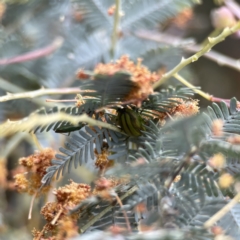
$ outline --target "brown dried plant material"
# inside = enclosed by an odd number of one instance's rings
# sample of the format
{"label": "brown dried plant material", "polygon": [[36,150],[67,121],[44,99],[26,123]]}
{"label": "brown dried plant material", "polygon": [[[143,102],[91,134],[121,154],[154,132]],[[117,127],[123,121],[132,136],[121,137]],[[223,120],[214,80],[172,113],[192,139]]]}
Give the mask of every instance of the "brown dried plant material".
{"label": "brown dried plant material", "polygon": [[[56,236],[55,240],[56,239],[66,239],[62,236],[74,237],[77,232],[76,222],[79,213],[71,214],[73,215],[68,216],[69,210],[73,208],[84,200],[90,196],[91,191],[91,187],[86,184],[80,184],[73,182],[71,179],[69,184],[54,190],[53,192],[56,197],[56,202],[49,202],[41,209],[41,213],[47,222],[44,228],[47,233]],[[43,232],[40,234],[44,235]]]}
{"label": "brown dried plant material", "polygon": [[80,184],[76,183],[71,180],[70,179],[70,184],[64,186],[54,190],[53,192],[56,196],[57,200],[57,202],[62,204],[63,205],[69,205],[69,206],[78,204],[89,196],[91,188],[89,185],[85,184]]}
{"label": "brown dried plant material", "polygon": [[76,101],[75,106],[78,107],[82,106],[85,102],[80,94],[77,94],[76,99],[75,97]]}
{"label": "brown dried plant material", "polygon": [[226,160],[224,156],[224,155],[221,154],[221,153],[217,153],[219,154],[215,154],[212,158],[210,158],[208,162],[209,166],[213,168],[213,169],[220,170],[224,168],[226,164]]}
{"label": "brown dried plant material", "polygon": [[217,119],[213,121],[212,126],[212,132],[214,136],[219,137],[223,135],[223,120],[219,119]]}
{"label": "brown dried plant material", "polygon": [[88,79],[90,77],[89,74],[88,74],[83,70],[85,69],[79,69],[78,71],[77,69],[76,77],[79,79]]}
{"label": "brown dried plant material", "polygon": [[[14,176],[15,180],[15,188],[20,192],[27,192],[31,195],[34,195],[41,186],[42,185],[41,180],[46,173],[46,169],[50,166],[51,166],[51,160],[54,158],[55,152],[53,149],[47,148],[27,157],[24,157],[19,159],[19,164],[24,167],[26,172],[17,174]],[[50,188],[50,186],[45,186],[47,187],[43,187],[41,192],[47,192]]]}
{"label": "brown dried plant material", "polygon": [[111,202],[114,199],[112,195],[111,194],[111,189],[121,184],[123,184],[128,182],[130,181],[126,178],[120,178],[122,179],[112,177],[107,179],[103,177],[99,179],[98,179],[95,184],[96,184],[94,189],[93,190],[92,194],[95,195],[97,195],[101,197],[106,200]]}
{"label": "brown dried plant material", "polygon": [[231,186],[234,182],[234,178],[229,173],[225,173],[221,175],[219,179],[219,183],[218,181],[220,187],[223,188],[227,188]]}
{"label": "brown dried plant material", "polygon": [[57,237],[56,235],[56,240],[63,240],[70,239],[74,237],[79,235],[76,220],[75,220],[70,217],[65,217],[59,221],[58,230]]}
{"label": "brown dried plant material", "polygon": [[125,55],[115,62],[104,64],[101,63],[97,65],[94,71],[95,74],[113,75],[117,72],[122,71],[129,72],[132,76],[131,80],[136,83],[137,87],[137,89],[135,89],[127,96],[125,100],[128,101],[135,101],[139,106],[142,100],[146,98],[149,94],[153,93],[153,91],[152,84],[158,80],[159,80],[159,76],[155,73],[150,72],[147,67],[143,66],[142,63],[142,59],[138,59],[137,63],[136,64],[132,61],[130,61],[128,56]]}
{"label": "brown dried plant material", "polygon": [[175,98],[171,99],[180,103],[176,104],[173,104],[173,107],[168,109],[168,112],[164,113],[155,111],[154,110],[152,111],[159,120],[159,121],[162,126],[166,123],[166,119],[169,118],[173,119],[178,118],[188,117],[196,115],[199,111],[198,100],[192,99],[185,100],[178,98]]}
{"label": "brown dried plant material", "polygon": [[179,104],[170,111],[170,114],[174,117],[187,117],[195,115],[199,112],[199,108],[198,103],[200,101],[193,99],[186,100],[180,99],[174,99],[180,102],[180,104]]}

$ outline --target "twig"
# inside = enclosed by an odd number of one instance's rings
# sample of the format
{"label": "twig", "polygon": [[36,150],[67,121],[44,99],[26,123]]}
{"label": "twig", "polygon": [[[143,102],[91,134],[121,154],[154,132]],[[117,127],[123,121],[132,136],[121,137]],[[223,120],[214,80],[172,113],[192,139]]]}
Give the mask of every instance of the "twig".
{"label": "twig", "polygon": [[182,58],[181,62],[175,67],[171,70],[163,75],[162,78],[153,84],[153,89],[155,89],[159,87],[161,85],[167,80],[175,74],[177,73],[187,65],[198,60],[198,58],[205,54],[206,52],[210,51],[213,46],[222,41],[228,36],[233,33],[239,30],[240,28],[240,20],[236,25],[230,28],[229,27],[225,28],[219,36],[212,38],[208,38],[208,43],[198,52],[190,57],[186,59]]}
{"label": "twig", "polygon": [[115,49],[117,41],[118,35],[118,31],[120,16],[120,0],[115,0],[116,4],[116,6],[114,16],[114,23],[112,36],[110,52],[112,58],[114,58],[115,53]]}
{"label": "twig", "polygon": [[197,93],[204,98],[210,101],[211,101],[211,95],[208,94],[198,89],[196,89],[196,87],[190,83],[177,73],[173,75],[176,79],[186,86],[193,90],[193,91]]}
{"label": "twig", "polygon": [[[127,226],[129,232],[131,232],[131,228],[129,220],[125,210],[122,210],[124,216]],[[123,205],[121,199],[119,198],[117,194],[116,195],[115,197],[117,201],[121,208],[123,207]]]}
{"label": "twig", "polygon": [[[114,207],[112,205],[108,205],[110,206],[106,207],[103,211],[98,214],[93,218],[85,225],[80,229],[80,233],[83,233],[84,232],[99,219],[103,216]],[[123,195],[119,198],[122,200],[129,196],[137,190],[139,188],[136,186],[134,186]]]}
{"label": "twig", "polygon": [[28,218],[30,221],[32,214],[32,212],[33,204],[38,192],[36,192],[32,197],[29,210]]}
{"label": "twig", "polygon": [[41,240],[41,238],[43,235],[47,227],[47,225],[45,225],[42,230],[37,237],[36,240]]}
{"label": "twig", "polygon": [[[224,102],[228,105],[226,106],[230,106],[230,101],[231,101],[230,99],[226,99],[215,97],[204,92],[200,90],[196,89],[196,87],[190,83],[177,73],[177,74],[172,75],[183,84],[186,86],[190,88],[204,98],[212,102]],[[240,103],[238,102],[237,101],[238,107],[240,107]]]}
{"label": "twig", "polygon": [[61,37],[57,37],[51,44],[43,48],[17,56],[12,58],[6,59],[0,59],[0,65],[7,65],[15,63],[24,62],[31,60],[37,59],[45,56],[49,55],[62,46],[63,42],[63,38]]}
{"label": "twig", "polygon": [[231,201],[215,214],[208,220],[204,223],[204,227],[206,228],[210,228],[214,223],[218,221],[225,215],[229,212],[231,208],[232,208],[239,202],[240,198],[240,193],[238,193]]}
{"label": "twig", "polygon": [[59,218],[63,211],[63,208],[61,208],[57,214],[51,222],[51,225],[54,225]]}
{"label": "twig", "polygon": [[[198,52],[203,48],[199,45],[193,44],[194,42],[190,39],[183,39],[163,33],[159,33],[150,31],[143,30],[145,31],[140,31],[136,33],[133,34],[137,36],[137,37],[157,42],[161,43],[165,43],[172,46],[181,48],[188,52],[194,53]],[[234,59],[217,52],[213,50],[211,50],[211,51],[204,54],[203,57],[205,57],[215,62],[221,66],[225,66],[229,67],[238,71],[240,71],[240,60],[238,59]]]}
{"label": "twig", "polygon": [[121,133],[124,134],[120,129],[113,125],[100,121],[94,119],[90,117],[86,114],[82,114],[81,116],[74,116],[61,112],[57,113],[56,113],[49,115],[43,116],[35,114],[36,115],[30,115],[28,118],[22,119],[18,121],[11,121],[9,120],[4,123],[0,125],[0,136],[6,136],[10,134],[12,134],[18,131],[27,131],[31,130],[40,125],[45,126],[51,123],[59,121],[66,121],[74,125],[80,124],[78,123],[81,122],[85,122],[89,124],[89,125],[102,127],[116,131]]}
{"label": "twig", "polygon": [[58,89],[59,88],[52,89],[48,89],[40,88],[42,89],[32,91],[17,93],[7,93],[7,95],[3,96],[0,97],[0,102],[4,102],[17,99],[32,98],[34,98],[45,95],[51,95],[76,94],[81,92],[82,91],[78,88],[66,88]]}
{"label": "twig", "polygon": [[[6,80],[2,78],[0,78],[0,88],[8,92],[15,92],[19,93],[20,92],[24,92],[25,90],[17,86]],[[45,106],[49,107],[50,104],[47,104],[44,100],[40,99],[34,99],[34,97],[31,101],[36,104],[40,106]],[[54,106],[53,103],[52,105]]]}

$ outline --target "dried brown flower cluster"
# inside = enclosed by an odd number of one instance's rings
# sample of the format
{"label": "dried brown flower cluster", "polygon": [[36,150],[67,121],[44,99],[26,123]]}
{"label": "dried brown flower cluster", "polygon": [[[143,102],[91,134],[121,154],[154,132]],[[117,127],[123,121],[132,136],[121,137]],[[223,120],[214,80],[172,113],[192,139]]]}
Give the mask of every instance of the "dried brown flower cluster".
{"label": "dried brown flower cluster", "polygon": [[[19,164],[25,168],[26,172],[24,173],[19,173],[14,176],[15,180],[15,185],[16,189],[20,192],[27,192],[31,195],[35,194],[40,187],[41,185],[41,180],[46,173],[46,169],[50,166],[51,166],[51,161],[53,158],[55,153],[54,150],[50,149],[51,148],[46,148],[41,151],[29,156],[30,157],[24,157],[19,159]],[[50,187],[43,187],[42,192],[44,192],[48,191]]]}
{"label": "dried brown flower cluster", "polygon": [[179,102],[178,104],[173,106],[172,108],[168,110],[168,113],[162,113],[154,111],[153,111],[158,117],[162,126],[165,124],[165,120],[169,117],[172,118],[176,118],[189,117],[195,115],[199,112],[198,100],[192,99],[185,100],[177,98],[175,98],[171,100],[174,100]]}
{"label": "dried brown flower cluster", "polygon": [[[64,186],[54,190],[53,192],[56,197],[56,202],[49,202],[41,209],[41,213],[47,222],[44,228],[44,231],[40,232],[35,230],[33,231],[34,239],[39,239],[39,237],[44,237],[45,233],[55,236],[50,239],[55,240],[66,239],[66,237],[71,237],[75,236],[78,232],[77,233],[76,221],[78,217],[78,213],[68,216],[68,212],[82,201],[89,197],[91,192],[91,187],[86,184],[80,184],[70,181],[70,184]],[[44,239],[49,239],[48,237]]]}
{"label": "dried brown flower cluster", "polygon": [[99,74],[112,75],[116,73],[116,72],[123,71],[129,72],[132,76],[132,81],[136,83],[138,88],[137,91],[135,88],[129,95],[125,100],[143,99],[153,92],[152,84],[158,80],[159,80],[159,76],[155,73],[150,72],[147,67],[143,66],[142,64],[142,60],[140,59],[139,58],[137,64],[130,60],[128,56],[124,55],[118,60],[114,63],[114,62],[106,64],[101,63],[97,65],[94,71],[95,74]]}
{"label": "dried brown flower cluster", "polygon": [[108,149],[108,145],[107,143],[103,143],[103,148],[100,154],[98,153],[96,149],[95,150],[95,154],[96,158],[95,165],[100,171],[103,171],[113,166],[114,165],[114,161],[112,160],[108,160],[109,153]]}

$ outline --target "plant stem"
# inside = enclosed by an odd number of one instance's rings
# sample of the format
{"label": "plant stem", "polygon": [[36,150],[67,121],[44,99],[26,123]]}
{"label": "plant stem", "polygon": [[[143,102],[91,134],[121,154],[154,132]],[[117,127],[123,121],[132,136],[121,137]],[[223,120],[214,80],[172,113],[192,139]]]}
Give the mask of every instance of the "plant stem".
{"label": "plant stem", "polygon": [[173,75],[176,79],[186,86],[190,88],[195,92],[204,98],[210,101],[211,101],[211,95],[208,94],[198,89],[196,89],[196,87],[190,83],[177,73]]}
{"label": "plant stem", "polygon": [[57,89],[59,88],[53,89],[48,89],[40,88],[42,89],[31,91],[26,92],[11,94],[13,93],[7,93],[7,95],[3,96],[0,97],[0,102],[4,102],[17,99],[32,98],[33,98],[45,95],[51,95],[76,94],[81,92],[82,91],[78,88],[67,88]]}
{"label": "plant stem", "polygon": [[215,214],[208,220],[204,223],[204,227],[206,228],[210,228],[212,225],[218,221],[225,215],[229,212],[232,207],[233,207],[239,202],[240,198],[240,193],[238,193],[231,201]]}
{"label": "plant stem", "polygon": [[[19,92],[24,92],[25,90],[19,87],[4,79],[0,77],[0,88],[8,92],[16,92],[20,94]],[[47,103],[42,99],[34,99],[34,97],[31,101],[36,104],[40,106],[44,106],[48,107],[50,106],[54,106],[56,105],[52,104],[51,105]],[[3,97],[5,97],[4,95]],[[0,98],[1,100],[1,96]]]}
{"label": "plant stem", "polygon": [[223,30],[221,34],[214,38],[208,38],[208,43],[198,52],[190,57],[186,59],[182,58],[181,62],[175,67],[171,70],[163,75],[162,78],[153,84],[153,89],[155,89],[162,85],[163,83],[186,66],[191,63],[197,61],[199,57],[203,56],[206,52],[210,51],[213,46],[222,41],[228,36],[233,33],[239,30],[240,28],[240,23],[239,21],[236,25],[230,28],[228,27]]}
{"label": "plant stem", "polygon": [[29,131],[40,125],[45,126],[51,123],[61,121],[66,121],[74,125],[76,125],[80,123],[78,122],[83,122],[87,123],[92,126],[97,126],[113,130],[124,134],[120,129],[113,125],[100,121],[94,119],[90,117],[86,114],[82,114],[81,116],[75,116],[69,115],[65,113],[59,112],[60,113],[56,113],[49,115],[42,116],[37,114],[27,117],[29,118],[22,119],[18,121],[11,121],[9,120],[4,123],[0,125],[0,136],[6,136],[13,133],[21,131]]}
{"label": "plant stem", "polygon": [[[127,226],[129,232],[131,232],[131,228],[129,220],[127,214],[125,210],[122,210],[124,216]],[[117,193],[115,197],[117,201],[121,208],[123,207],[122,201],[121,200],[118,196]]]}
{"label": "plant stem", "polygon": [[111,58],[113,59],[115,55],[115,51],[118,35],[118,29],[120,18],[120,0],[116,0],[115,3],[116,1],[116,6],[114,16],[114,23],[112,36],[110,52]]}

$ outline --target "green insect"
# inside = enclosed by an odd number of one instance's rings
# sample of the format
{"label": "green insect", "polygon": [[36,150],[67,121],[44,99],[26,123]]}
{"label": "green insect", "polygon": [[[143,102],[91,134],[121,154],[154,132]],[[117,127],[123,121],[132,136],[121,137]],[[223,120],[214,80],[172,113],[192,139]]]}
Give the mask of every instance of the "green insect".
{"label": "green insect", "polygon": [[83,124],[81,124],[77,126],[75,126],[68,124],[70,125],[58,127],[55,131],[57,133],[68,133],[79,130],[85,125]]}
{"label": "green insect", "polygon": [[120,126],[125,133],[130,136],[134,136],[136,137],[142,135],[142,133],[141,131],[145,130],[145,128],[143,124],[143,120],[140,114],[133,110],[128,108],[124,108],[122,109],[118,109],[118,122]]}

